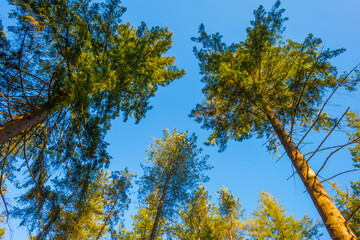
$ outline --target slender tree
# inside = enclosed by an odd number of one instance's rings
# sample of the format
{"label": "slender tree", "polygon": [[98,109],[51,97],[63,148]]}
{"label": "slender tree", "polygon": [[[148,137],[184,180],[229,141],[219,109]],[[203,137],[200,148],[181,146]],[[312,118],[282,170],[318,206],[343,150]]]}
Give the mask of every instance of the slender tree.
{"label": "slender tree", "polygon": [[148,239],[152,240],[157,239],[158,233],[159,223],[161,219],[170,218],[180,203],[185,203],[189,196],[201,181],[206,181],[207,177],[202,172],[210,168],[206,162],[207,156],[203,157],[199,156],[202,150],[197,148],[196,143],[196,138],[194,134],[189,136],[187,132],[179,133],[174,128],[173,132],[165,130],[163,139],[154,139],[154,143],[151,144],[147,152],[149,156],[146,160],[151,166],[144,166],[144,173],[139,182],[140,186],[139,191],[140,198],[148,195],[157,196],[156,202],[151,231]]}
{"label": "slender tree", "polygon": [[254,210],[252,214],[253,216],[247,219],[246,224],[247,235],[252,239],[256,240],[265,239],[286,239],[290,240],[311,239],[320,239],[321,234],[318,233],[319,222],[314,225],[311,219],[306,215],[301,219],[295,219],[293,215],[287,216],[286,210],[282,206],[278,199],[265,192],[260,192],[260,196],[258,202],[259,204],[256,210]]}
{"label": "slender tree", "polygon": [[294,126],[300,126],[301,130],[307,129],[325,129],[333,126],[335,121],[317,107],[322,106],[324,93],[329,90],[333,92],[341,86],[351,91],[360,78],[347,76],[337,77],[337,72],[335,67],[331,65],[330,59],[342,53],[343,49],[333,50],[323,49],[321,40],[309,34],[303,42],[299,43],[289,40],[284,40],[283,34],[284,30],[283,24],[287,19],[282,16],[284,10],[278,8],[281,2],[277,1],[272,10],[267,13],[261,5],[254,13],[255,18],[251,23],[251,27],[247,28],[247,38],[239,43],[228,46],[222,42],[219,34],[208,35],[201,24],[198,38],[193,38],[194,41],[202,44],[202,49],[193,49],[200,62],[200,71],[203,76],[205,100],[194,109],[191,115],[199,122],[203,122],[203,127],[215,131],[210,135],[207,144],[219,144],[220,150],[224,150],[226,143],[230,138],[240,142],[253,136],[269,138],[269,150],[277,150],[279,142],[282,145],[306,188],[330,235],[334,239],[356,239],[355,235],[347,225],[343,216],[323,186],[317,175],[312,169],[309,163],[310,158],[306,159],[298,147],[304,140],[296,141],[293,137],[296,132]]}
{"label": "slender tree", "polygon": [[[132,225],[132,229],[130,231],[120,225],[120,229],[119,233],[116,233],[115,239],[124,240],[138,240],[149,239],[152,231],[154,221],[156,216],[156,212],[158,207],[158,199],[161,197],[152,193],[147,196],[143,202],[143,205],[139,206],[138,213],[132,216],[133,221]],[[161,215],[158,221],[156,239],[162,239],[165,234],[167,230],[167,218]]]}
{"label": "slender tree", "polygon": [[242,210],[241,205],[237,197],[236,197],[226,188],[224,187],[218,191],[219,201],[219,213],[221,217],[223,222],[222,231],[224,231],[227,240],[243,239],[242,236],[242,227],[243,229],[242,223],[240,220],[244,214],[244,210]]}

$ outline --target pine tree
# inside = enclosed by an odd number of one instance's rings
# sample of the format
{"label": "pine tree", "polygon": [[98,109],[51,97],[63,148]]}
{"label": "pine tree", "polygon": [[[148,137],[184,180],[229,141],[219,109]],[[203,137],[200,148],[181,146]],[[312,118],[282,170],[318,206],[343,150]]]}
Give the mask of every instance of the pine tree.
{"label": "pine tree", "polygon": [[306,159],[297,146],[302,143],[302,139],[296,143],[293,137],[295,133],[295,124],[303,130],[308,129],[326,129],[333,126],[335,120],[318,108],[323,102],[323,97],[326,91],[334,91],[342,86],[351,91],[359,80],[359,76],[353,77],[346,76],[338,77],[336,68],[331,65],[330,59],[342,53],[345,49],[331,50],[323,50],[322,41],[310,34],[306,38],[301,44],[290,40],[284,40],[283,33],[285,29],[282,24],[288,19],[282,16],[284,9],[278,9],[281,2],[277,1],[272,10],[267,13],[261,5],[254,13],[255,20],[251,21],[251,27],[247,28],[247,38],[239,43],[228,46],[222,42],[219,34],[208,35],[205,31],[203,25],[200,26],[198,38],[193,38],[194,41],[202,44],[202,49],[194,48],[194,52],[200,62],[200,72],[203,76],[205,100],[195,108],[191,114],[197,122],[202,122],[204,128],[214,130],[208,139],[208,144],[218,144],[221,151],[225,148],[227,141],[231,139],[242,141],[253,136],[269,138],[269,150],[276,150],[281,143],[296,170],[319,213],[332,239],[356,239],[350,228],[346,225],[344,217],[336,206]]}
{"label": "pine tree", "polygon": [[[26,195],[30,203],[25,214],[21,208],[16,211],[23,217],[21,224],[30,227],[32,239],[101,239],[113,230],[121,220],[122,215],[127,208],[130,201],[128,197],[128,193],[130,186],[130,179],[132,175],[127,172],[127,170],[120,172],[107,172],[103,173],[101,171],[92,178],[86,177],[87,183],[79,175],[77,179],[61,180],[57,185],[61,190],[57,200],[59,204],[57,208],[51,208],[50,212],[43,213],[38,208],[35,197],[29,193]],[[31,201],[35,203],[31,206]],[[71,192],[70,198],[68,193]],[[88,186],[79,185],[84,184]]]}
{"label": "pine tree", "polygon": [[150,31],[144,23],[137,29],[128,23],[121,24],[121,17],[125,11],[118,0],[109,0],[101,4],[88,1],[54,1],[50,0],[34,1],[11,0],[10,3],[16,7],[11,16],[17,20],[17,25],[10,28],[15,40],[10,41],[1,33],[1,75],[0,79],[2,100],[1,113],[0,144],[3,144],[27,129],[36,127],[47,119],[52,122],[61,115],[67,120],[72,118],[87,119],[97,116],[103,121],[107,121],[122,112],[125,119],[129,116],[134,116],[139,121],[149,108],[148,98],[153,96],[158,87],[169,84],[172,80],[184,74],[173,65],[175,57],[165,57],[161,55],[168,50],[171,44],[171,33],[165,28],[154,27]]}
{"label": "pine tree", "polygon": [[184,206],[180,206],[179,215],[174,218],[171,225],[170,231],[172,235],[175,239],[190,240],[209,240],[222,239],[222,223],[220,217],[217,213],[217,209],[215,205],[211,203],[209,198],[208,193],[204,186],[200,186],[194,192],[191,197]]}
{"label": "pine tree", "polygon": [[241,205],[237,197],[236,197],[226,188],[224,187],[218,191],[219,201],[219,213],[222,219],[223,223],[222,229],[225,233],[226,238],[225,239],[229,240],[242,239],[242,224],[240,220],[244,214],[244,210],[242,210]]}
{"label": "pine tree", "polygon": [[[115,239],[124,240],[138,240],[149,239],[151,234],[155,218],[158,205],[158,199],[161,197],[157,195],[153,193],[147,196],[143,202],[143,203],[139,208],[137,214],[132,215],[133,224],[132,222],[132,228],[130,231],[120,226],[120,230]],[[164,234],[167,230],[167,220],[168,219],[161,215],[158,221],[156,239],[163,239]]]}
{"label": "pine tree", "polygon": [[149,156],[146,160],[151,166],[143,166],[144,170],[144,174],[140,179],[139,196],[142,198],[150,196],[157,196],[154,204],[156,210],[152,211],[156,215],[151,217],[152,221],[151,227],[150,240],[158,239],[159,229],[159,224],[162,219],[171,218],[176,210],[179,204],[184,203],[189,197],[192,191],[198,186],[199,182],[206,181],[207,177],[202,172],[210,168],[206,162],[207,156],[203,157],[199,156],[202,150],[197,148],[196,143],[196,138],[194,134],[189,136],[187,132],[179,133],[174,129],[172,133],[168,130],[164,130],[164,139],[154,139],[154,143],[151,144],[147,151]]}
{"label": "pine tree", "polygon": [[306,215],[301,219],[295,219],[293,215],[287,216],[288,215],[286,211],[282,206],[278,199],[265,192],[260,192],[260,197],[258,201],[259,204],[256,210],[252,212],[253,217],[247,218],[246,225],[247,234],[250,238],[255,240],[270,239],[295,240],[306,239],[320,239],[321,234],[318,233],[318,223],[314,225],[311,219]]}

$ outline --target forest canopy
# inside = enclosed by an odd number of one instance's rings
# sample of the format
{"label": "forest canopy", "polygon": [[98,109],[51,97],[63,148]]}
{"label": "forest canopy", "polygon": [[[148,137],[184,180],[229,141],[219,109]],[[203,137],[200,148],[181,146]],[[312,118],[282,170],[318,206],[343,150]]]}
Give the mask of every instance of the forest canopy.
{"label": "forest canopy", "polygon": [[[5,223],[16,218],[29,239],[306,239],[319,239],[328,233],[332,239],[356,239],[359,235],[360,191],[358,175],[359,165],[359,109],[350,101],[339,100],[338,96],[353,96],[358,102],[357,90],[360,74],[355,63],[347,67],[347,72],[340,73],[335,63],[345,55],[345,48],[329,49],[321,39],[310,33],[299,41],[286,35],[287,13],[278,0],[270,10],[262,6],[257,8],[244,35],[225,41],[227,34],[207,33],[209,22],[200,25],[197,36],[191,38],[198,67],[190,59],[187,66],[189,77],[181,67],[187,47],[179,50],[174,40],[191,32],[190,27],[182,32],[158,26],[150,27],[143,22],[135,26],[128,19],[127,10],[120,1],[8,0],[11,6],[10,19],[0,26],[0,195],[2,202],[0,220]],[[283,206],[289,206],[289,199],[282,194],[290,191],[303,193],[291,204],[305,211],[290,215]],[[284,171],[278,164],[269,165],[261,152],[266,150],[293,169]],[[145,19],[147,15],[161,19],[163,15],[150,10],[140,14],[140,9],[149,5],[145,3],[132,11],[155,26],[160,23]],[[253,198],[253,210],[244,211],[251,191],[259,193],[258,202]],[[265,188],[274,180],[276,192],[284,205]],[[285,173],[301,188],[287,188]],[[348,189],[332,181],[346,175]],[[0,229],[0,237],[9,236],[9,225]],[[260,139],[267,148],[254,145],[253,136]],[[143,160],[142,171],[133,171],[133,166]],[[207,3],[199,15],[205,14],[205,9],[218,3]],[[214,153],[208,145],[217,145],[219,153]],[[195,127],[187,122],[194,120],[202,125]],[[203,97],[199,99],[201,91],[197,86],[200,77]],[[160,25],[174,26],[172,22],[162,21]],[[238,149],[238,155],[229,155],[233,148]],[[250,171],[249,165],[259,166],[254,172]],[[195,22],[197,18],[187,18],[182,25],[189,21]],[[354,168],[342,170],[352,163]],[[200,70],[200,76],[190,74]],[[134,134],[128,130],[141,129]],[[175,55],[180,60],[175,66]],[[207,138],[204,148],[201,143]],[[280,176],[283,182],[275,181]]]}

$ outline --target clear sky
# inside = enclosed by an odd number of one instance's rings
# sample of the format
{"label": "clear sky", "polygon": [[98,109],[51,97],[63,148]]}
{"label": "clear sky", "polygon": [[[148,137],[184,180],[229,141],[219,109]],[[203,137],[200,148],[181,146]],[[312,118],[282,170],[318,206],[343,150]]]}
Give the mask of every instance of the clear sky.
{"label": "clear sky", "polygon": [[[263,145],[267,139],[251,139],[240,143],[231,141],[224,152],[218,154],[218,148],[203,145],[210,132],[203,129],[188,116],[191,111],[203,98],[201,91],[203,85],[200,81],[198,62],[192,52],[194,44],[189,38],[197,35],[199,25],[203,22],[208,33],[221,32],[226,43],[239,42],[245,38],[245,31],[253,17],[253,11],[262,3],[268,11],[276,1],[210,0],[184,0],[180,1],[158,0],[130,0],[122,2],[127,9],[122,21],[128,21],[136,27],[143,21],[149,26],[165,26],[174,32],[173,46],[168,55],[176,55],[176,65],[188,72],[182,79],[176,80],[168,86],[160,89],[151,101],[154,108],[136,126],[131,118],[126,124],[119,119],[114,121],[106,139],[109,144],[109,151],[113,158],[111,165],[111,170],[121,170],[127,167],[131,172],[135,172],[139,177],[143,174],[139,164],[144,162],[147,147],[151,142],[151,137],[162,137],[162,129],[177,127],[181,131],[195,132],[198,137],[198,145],[204,149],[204,154],[210,155],[209,162],[215,167],[207,173],[211,179],[205,185],[212,197],[212,201],[217,201],[215,192],[223,186],[228,187],[242,202],[248,216],[257,205],[259,191],[269,192],[280,200],[289,213],[294,213],[298,219],[307,213],[314,219],[319,217],[299,178],[285,180],[293,173],[290,161],[285,157],[276,162],[277,158],[272,158]],[[326,48],[344,48],[348,50],[335,60],[334,64],[339,67],[340,72],[350,70],[360,62],[360,13],[360,1],[354,0],[304,0],[302,1],[283,1],[282,7],[286,9],[285,15],[290,18],[286,25],[285,38],[301,42],[309,32],[324,40]],[[360,103],[359,92],[351,95],[340,91],[330,103],[328,110],[340,116],[349,105],[353,111],[360,111]],[[350,156],[344,151],[334,156],[323,172],[323,177],[329,177],[343,170],[352,169]],[[132,191],[132,206],[125,216],[127,227],[131,224],[130,214],[134,214],[136,210],[136,186]],[[16,221],[12,221],[13,231],[13,239],[25,239],[24,229],[16,227]],[[359,178],[359,174],[355,173],[340,177],[336,180],[344,186],[351,179]],[[312,135],[306,140],[313,143],[303,150],[315,149],[322,138]],[[0,0],[0,16],[6,25],[7,4],[5,0]],[[347,141],[335,134],[326,145]],[[322,162],[324,156],[311,160],[316,169]],[[323,239],[331,239],[324,230]]]}

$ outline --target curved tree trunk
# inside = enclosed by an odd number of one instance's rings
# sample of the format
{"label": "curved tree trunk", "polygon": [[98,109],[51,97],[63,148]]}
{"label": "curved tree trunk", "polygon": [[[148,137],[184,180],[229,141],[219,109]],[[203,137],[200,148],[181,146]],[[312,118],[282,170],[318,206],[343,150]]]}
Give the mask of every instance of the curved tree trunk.
{"label": "curved tree trunk", "polygon": [[273,128],[291,161],[307,190],[329,233],[332,239],[341,240],[354,240],[358,238],[355,235],[347,225],[345,219],[320,181],[306,160],[303,154],[299,150],[289,134],[274,113],[270,112],[267,116],[271,123]]}

